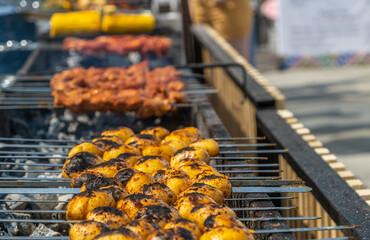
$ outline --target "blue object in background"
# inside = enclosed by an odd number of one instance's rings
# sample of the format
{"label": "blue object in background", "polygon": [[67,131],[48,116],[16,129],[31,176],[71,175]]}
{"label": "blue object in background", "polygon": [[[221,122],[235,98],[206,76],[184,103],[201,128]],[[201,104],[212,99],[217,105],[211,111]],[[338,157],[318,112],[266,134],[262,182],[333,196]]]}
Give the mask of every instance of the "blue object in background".
{"label": "blue object in background", "polygon": [[[0,6],[0,44],[5,44],[7,41],[12,40],[19,41],[23,40],[27,40],[36,41],[36,25],[32,22],[27,22],[21,13],[17,13],[15,7],[11,6]],[[30,51],[18,50],[8,51],[0,52],[0,74],[14,74],[20,69],[30,53]]]}

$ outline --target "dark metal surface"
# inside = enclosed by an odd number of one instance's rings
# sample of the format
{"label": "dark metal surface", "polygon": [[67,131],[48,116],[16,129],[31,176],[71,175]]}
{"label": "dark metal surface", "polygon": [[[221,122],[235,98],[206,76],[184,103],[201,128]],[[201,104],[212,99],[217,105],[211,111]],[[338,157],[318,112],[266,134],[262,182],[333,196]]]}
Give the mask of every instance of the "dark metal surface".
{"label": "dark metal surface", "polygon": [[257,112],[257,121],[259,129],[266,135],[268,139],[277,143],[280,147],[289,148],[289,153],[285,154],[285,158],[296,173],[308,186],[313,188],[312,192],[328,213],[335,222],[340,225],[353,224],[362,226],[358,229],[348,230],[344,231],[345,235],[352,236],[356,239],[369,239],[370,235],[370,208],[366,202],[360,198],[358,194],[325,162],[322,159],[274,110],[261,110]]}
{"label": "dark metal surface", "polygon": [[[245,90],[248,96],[253,103],[257,108],[274,107],[275,105],[275,99],[260,85],[252,78],[249,76],[246,90],[243,85],[243,76],[241,72],[237,69],[230,68],[225,71],[230,75],[232,80],[243,90]],[[207,35],[204,29],[205,25],[201,24],[194,24],[191,29],[193,33],[195,38],[204,48],[208,49],[212,56],[214,58],[220,63],[230,63],[235,61],[211,36]]]}

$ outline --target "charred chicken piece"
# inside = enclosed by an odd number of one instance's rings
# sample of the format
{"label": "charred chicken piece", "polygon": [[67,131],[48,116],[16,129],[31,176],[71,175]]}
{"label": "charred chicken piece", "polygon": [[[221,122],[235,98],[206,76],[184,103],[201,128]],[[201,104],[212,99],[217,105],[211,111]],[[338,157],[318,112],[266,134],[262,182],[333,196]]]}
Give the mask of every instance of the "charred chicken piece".
{"label": "charred chicken piece", "polygon": [[186,143],[182,141],[178,140],[173,140],[169,141],[162,141],[161,144],[163,145],[167,145],[173,147],[177,151],[183,148],[187,147]]}
{"label": "charred chicken piece", "polygon": [[160,227],[155,223],[151,221],[144,219],[137,219],[128,223],[125,227],[125,228],[129,229],[138,234],[139,234],[142,239],[145,240],[147,239],[149,235],[156,231],[160,229]]}
{"label": "charred chicken piece", "polygon": [[140,194],[132,194],[117,202],[117,208],[124,212],[132,219],[135,217],[137,212],[143,207],[155,204],[165,204],[162,200],[154,198],[150,196],[143,194],[138,193]]}
{"label": "charred chicken piece", "polygon": [[134,135],[134,133],[130,128],[124,127],[120,127],[120,128],[109,130],[104,131],[100,134],[103,136],[109,136],[113,135],[118,137],[123,141],[125,142],[126,140]]}
{"label": "charred chicken piece", "polygon": [[105,191],[111,194],[116,202],[117,202],[127,196],[128,194],[125,190],[120,187],[113,185],[110,186],[102,187],[101,186],[100,190]]}
{"label": "charred chicken piece", "polygon": [[88,152],[96,155],[100,157],[102,157],[104,150],[101,148],[92,143],[88,142],[83,142],[73,147],[70,151],[68,157],[70,158],[76,154],[80,152]]}
{"label": "charred chicken piece", "polygon": [[151,141],[155,143],[156,144],[160,143],[160,138],[155,135],[151,134],[137,134],[129,138],[125,141],[125,144],[129,144],[133,142],[135,142],[139,140],[143,140],[142,139]]}
{"label": "charred chicken piece", "polygon": [[93,141],[94,144],[99,147],[105,151],[112,147],[115,147],[119,145],[115,142],[111,140],[104,138],[106,139],[100,138],[95,138]]}
{"label": "charred chicken piece", "polygon": [[169,240],[167,239],[176,240],[195,240],[197,239],[193,234],[192,232],[185,228],[180,227],[176,227],[174,228],[166,229],[162,229],[155,232],[148,237],[148,240]]}
{"label": "charred chicken piece", "polygon": [[143,186],[147,184],[151,184],[155,181],[153,177],[150,174],[139,171],[133,168],[128,168],[118,172],[115,176],[115,178],[119,181],[125,186],[125,190],[130,194],[138,193],[141,192]]}
{"label": "charred chicken piece", "polygon": [[186,158],[192,158],[201,160],[208,164],[210,163],[210,157],[207,151],[200,147],[186,147],[188,148],[184,148],[177,151],[171,159],[171,166],[173,166],[180,160]]}
{"label": "charred chicken piece", "polygon": [[212,229],[220,227],[231,227],[229,228],[237,227],[242,229],[246,231],[248,231],[248,229],[245,224],[235,218],[231,217],[227,215],[221,215],[212,215],[207,218],[203,223],[204,227],[203,231],[206,232],[211,230]]}
{"label": "charred chicken piece", "polygon": [[97,240],[142,240],[140,236],[136,233],[128,229],[124,228],[119,228],[121,229],[112,230],[104,232],[100,234],[93,239]]}
{"label": "charred chicken piece", "polygon": [[95,190],[100,189],[100,188],[114,185],[119,187],[123,187],[121,183],[116,179],[115,178],[101,177],[96,177],[94,178],[90,178],[85,182],[83,184],[81,188],[81,192],[88,190]]}
{"label": "charred chicken piece", "polygon": [[231,196],[232,190],[232,186],[229,180],[223,177],[216,175],[209,175],[199,179],[198,183],[203,183],[214,187],[221,191],[223,194],[224,198],[228,198]]}
{"label": "charred chicken piece", "polygon": [[174,192],[168,187],[164,184],[158,183],[160,182],[156,182],[148,185],[144,185],[143,188],[142,193],[161,200],[170,205],[171,205],[175,202],[177,198]]}
{"label": "charred chicken piece", "polygon": [[171,207],[164,203],[160,204],[157,204],[146,206],[140,209],[137,213],[135,217],[135,219],[144,219],[155,222],[161,228],[162,228],[168,223],[177,219],[181,218],[181,216],[177,210],[172,207]]}
{"label": "charred chicken piece", "polygon": [[126,162],[122,160],[116,159],[111,159],[111,160],[99,164],[91,167],[92,168],[87,169],[87,172],[96,172],[101,173],[108,177],[114,177],[117,172],[126,168],[131,167],[131,164],[129,164]]}
{"label": "charred chicken piece", "polygon": [[163,158],[159,156],[144,156],[135,164],[134,168],[140,171],[150,174],[150,175],[154,175],[158,170],[171,167],[170,166],[169,163]]}
{"label": "charred chicken piece", "polygon": [[103,155],[103,159],[106,161],[116,158],[120,155],[124,153],[128,153],[141,154],[140,150],[135,147],[127,145],[117,145],[119,146],[112,147],[105,151]]}
{"label": "charred chicken piece", "polygon": [[197,137],[191,133],[187,131],[181,130],[176,130],[172,132],[162,140],[165,142],[172,141],[181,141],[185,143],[187,147],[188,145],[197,140]]}
{"label": "charred chicken piece", "polygon": [[151,156],[149,155],[155,156],[159,156],[163,158],[167,161],[170,162],[171,157],[175,154],[176,150],[176,149],[168,145],[156,144],[155,145],[149,146],[145,148],[142,152],[143,156]]}
{"label": "charred chicken piece", "polygon": [[131,219],[123,212],[113,207],[97,207],[88,213],[86,217],[87,220],[91,220],[104,223],[105,224],[112,229],[117,229],[131,221]]}
{"label": "charred chicken piece", "polygon": [[88,152],[79,152],[72,156],[72,157],[68,158],[64,164],[62,172],[62,176],[65,178],[73,178],[87,169],[96,165],[102,163],[102,161],[100,157],[92,153]]}
{"label": "charred chicken piece", "polygon": [[228,207],[224,205],[220,205],[216,203],[203,203],[193,208],[188,216],[188,219],[196,223],[200,229],[204,229],[204,222],[209,216],[214,215],[222,214],[230,216],[236,218],[236,215],[234,211]]}
{"label": "charred chicken piece", "polygon": [[112,135],[104,135],[106,136],[101,136],[93,139],[92,142],[95,144],[96,141],[103,140],[107,140],[115,142],[115,143],[120,145],[124,144],[124,141],[120,138],[118,136]]}
{"label": "charred chicken piece", "polygon": [[110,230],[110,228],[105,224],[101,222],[95,221],[84,221],[77,223],[72,226],[69,232],[69,236],[71,240],[92,240],[96,236],[103,232]]}
{"label": "charred chicken piece", "polygon": [[183,192],[178,196],[179,198],[184,195],[189,193],[198,192],[196,193],[201,193],[213,199],[216,203],[221,204],[223,204],[225,200],[224,199],[223,193],[221,191],[214,187],[203,183],[195,183]]}
{"label": "charred chicken piece", "polygon": [[83,184],[89,180],[89,179],[98,178],[102,178],[106,177],[104,174],[96,172],[91,172],[85,171],[83,172],[78,174],[74,177],[72,178],[71,183],[71,187],[74,188],[81,188]]}
{"label": "charred chicken piece", "polygon": [[130,165],[134,166],[138,160],[142,157],[140,154],[132,153],[123,153],[119,155],[114,159],[116,159],[123,160],[130,164]]}
{"label": "charred chicken piece", "polygon": [[89,191],[82,192],[74,196],[69,202],[67,206],[67,210],[66,215],[67,220],[85,220],[88,213],[92,210],[97,207],[101,207],[106,206],[114,207],[116,203],[112,195],[106,191],[98,190],[87,190]]}
{"label": "charred chicken piece", "polygon": [[170,132],[166,129],[162,127],[158,126],[159,127],[152,127],[145,129],[140,132],[140,134],[145,134],[154,135],[160,139],[162,140],[162,139],[168,135],[169,135]]}
{"label": "charred chicken piece", "polygon": [[182,217],[188,219],[190,213],[193,208],[201,204],[206,203],[215,203],[215,201],[209,197],[203,194],[199,193],[188,193],[179,198],[174,205],[174,208],[178,210]]}
{"label": "charred chicken piece", "polygon": [[231,239],[246,240],[254,240],[254,238],[252,234],[240,228],[236,227],[231,228],[227,227],[219,227],[211,230],[205,233],[201,236],[200,240],[227,240]]}
{"label": "charred chicken piece", "polygon": [[208,152],[211,157],[215,156],[219,154],[219,146],[217,142],[215,140],[211,139],[200,139],[196,141],[189,145],[189,147],[200,147],[204,149]]}

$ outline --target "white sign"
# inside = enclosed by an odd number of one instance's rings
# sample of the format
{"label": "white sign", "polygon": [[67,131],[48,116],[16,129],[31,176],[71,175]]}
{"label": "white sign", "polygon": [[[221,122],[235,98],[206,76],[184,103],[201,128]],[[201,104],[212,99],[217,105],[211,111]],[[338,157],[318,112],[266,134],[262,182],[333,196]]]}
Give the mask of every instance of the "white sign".
{"label": "white sign", "polygon": [[279,0],[279,16],[277,22],[277,50],[279,55],[287,56],[300,55],[320,55],[339,54],[351,52],[360,53],[370,53],[370,0]]}

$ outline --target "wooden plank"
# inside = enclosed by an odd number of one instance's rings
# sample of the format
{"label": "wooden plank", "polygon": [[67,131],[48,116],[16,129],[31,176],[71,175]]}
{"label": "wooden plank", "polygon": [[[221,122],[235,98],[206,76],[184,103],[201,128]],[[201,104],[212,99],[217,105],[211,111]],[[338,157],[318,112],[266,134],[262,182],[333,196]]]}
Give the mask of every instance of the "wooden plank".
{"label": "wooden plank", "polygon": [[342,163],[340,162],[336,162],[334,163],[330,163],[329,166],[334,169],[334,170],[338,172],[340,171],[344,171],[346,170],[346,166]]}
{"label": "wooden plank", "polygon": [[363,200],[370,200],[370,189],[358,189],[360,190],[356,190],[356,191]]}
{"label": "wooden plank", "polygon": [[355,178],[354,174],[350,171],[338,171],[339,176],[344,179],[346,180],[350,180]]}
{"label": "wooden plank", "polygon": [[278,115],[279,115],[284,119],[290,118],[294,117],[294,114],[290,111],[286,109],[281,109],[283,110],[277,110]]}
{"label": "wooden plank", "polygon": [[299,122],[299,120],[298,119],[293,117],[294,118],[287,118],[286,121],[288,124],[294,124]]}
{"label": "wooden plank", "polygon": [[337,157],[335,155],[331,154],[326,154],[328,155],[323,155],[321,156],[324,161],[328,163],[335,162],[337,161]]}
{"label": "wooden plank", "polygon": [[330,153],[329,149],[325,148],[318,148],[314,149],[315,152],[320,155],[325,155]]}
{"label": "wooden plank", "polygon": [[313,148],[319,148],[323,147],[323,143],[319,141],[312,141],[308,142],[309,146]]}
{"label": "wooden plank", "polygon": [[348,180],[346,181],[348,185],[352,187],[355,190],[363,189],[364,188],[364,184],[361,180],[357,179],[352,179],[354,180]]}
{"label": "wooden plank", "polygon": [[299,129],[304,128],[304,125],[301,123],[294,123],[296,124],[291,124],[292,129]]}
{"label": "wooden plank", "polygon": [[315,136],[311,134],[306,134],[308,135],[303,135],[301,136],[304,141],[312,141],[316,140],[316,137]]}

